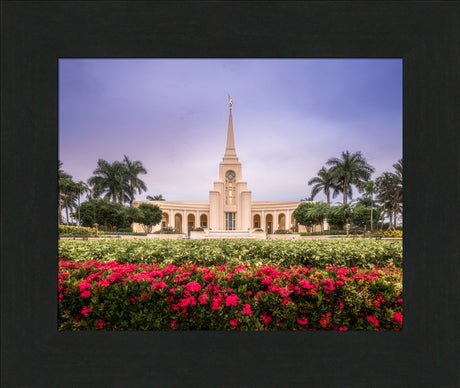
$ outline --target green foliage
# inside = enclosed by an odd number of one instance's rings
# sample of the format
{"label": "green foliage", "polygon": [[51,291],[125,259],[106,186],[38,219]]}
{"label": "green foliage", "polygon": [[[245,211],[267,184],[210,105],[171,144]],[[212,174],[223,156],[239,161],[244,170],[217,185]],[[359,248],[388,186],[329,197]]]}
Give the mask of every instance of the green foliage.
{"label": "green foliage", "polygon": [[75,261],[82,260],[120,261],[134,263],[160,264],[171,263],[177,265],[192,263],[203,265],[211,265],[230,264],[239,265],[245,263],[251,265],[276,264],[285,267],[296,265],[304,266],[311,265],[318,269],[333,265],[352,267],[372,268],[374,264],[385,266],[391,264],[402,268],[402,241],[392,241],[361,239],[345,240],[341,239],[313,240],[261,240],[257,241],[237,240],[169,240],[143,239],[121,240],[109,240],[105,239],[91,241],[63,240],[59,241],[59,257]]}
{"label": "green foliage", "polygon": [[162,216],[162,211],[158,205],[153,205],[142,203],[138,208],[140,212],[138,214],[134,219],[135,222],[142,224],[143,229],[147,233],[151,233],[153,227],[161,222]]}
{"label": "green foliage", "polygon": [[289,230],[285,229],[279,229],[275,231],[274,234],[291,234],[293,233]]}
{"label": "green foliage", "polygon": [[59,330],[284,330],[397,330],[402,328],[402,273],[398,268],[378,268],[366,269],[329,267],[325,269],[305,268],[292,268],[284,270],[274,265],[253,267],[237,266],[199,266],[186,264],[179,267],[165,264],[152,266],[141,266],[130,264],[91,262],[76,263],[59,261],[59,295],[58,324]]}
{"label": "green foliage", "polygon": [[114,227],[122,227],[127,225],[127,220],[124,207],[118,203],[109,201],[108,199],[92,199],[82,203],[80,207],[80,215],[82,226],[92,227],[96,223],[98,224],[100,229],[110,230]]}
{"label": "green foliage", "polygon": [[[58,225],[58,234],[60,235],[72,233],[78,231],[86,231],[90,234],[93,235],[97,232],[95,228],[76,226],[62,225]],[[104,231],[97,231],[99,236],[104,235]]]}
{"label": "green foliage", "polygon": [[314,207],[314,203],[304,202],[303,202],[294,210],[293,215],[294,219],[301,225],[310,226],[314,223],[316,222],[316,218],[314,216],[309,210],[313,207]]}
{"label": "green foliage", "polygon": [[160,230],[153,233],[156,234],[174,234],[176,233],[174,228],[172,227],[165,227]]}
{"label": "green foliage", "polygon": [[377,221],[380,220],[381,212],[379,208],[374,208],[371,212],[371,209],[363,205],[359,204],[359,205],[353,207],[350,217],[351,222],[355,225],[364,228],[365,226],[370,229],[371,221],[371,214],[372,212],[373,225],[376,225]]}

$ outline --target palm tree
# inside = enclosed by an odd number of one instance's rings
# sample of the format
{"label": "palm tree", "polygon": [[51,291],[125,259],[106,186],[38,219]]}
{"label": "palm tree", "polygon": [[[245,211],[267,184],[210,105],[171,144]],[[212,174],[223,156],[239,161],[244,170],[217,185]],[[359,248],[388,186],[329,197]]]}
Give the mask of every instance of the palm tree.
{"label": "palm tree", "polygon": [[371,211],[371,221],[370,219],[371,227],[371,232],[373,229],[373,220],[374,200],[373,196],[376,192],[376,189],[374,181],[370,180],[364,184],[363,188],[365,193],[364,198],[364,200],[368,202],[370,206],[365,205],[366,207],[370,207]]}
{"label": "palm tree", "polygon": [[399,204],[402,193],[399,189],[398,184],[399,180],[396,174],[385,172],[376,179],[377,201],[382,205],[390,220],[390,224],[388,229],[393,229],[393,215],[396,215],[400,208]]}
{"label": "palm tree", "polygon": [[88,184],[92,187],[94,196],[97,197],[105,193],[104,198],[112,198],[112,202],[117,202],[118,198],[121,204],[125,199],[130,190],[130,187],[126,178],[126,169],[123,163],[116,161],[111,164],[103,159],[99,159],[97,163],[97,167],[93,172],[94,175],[88,179]]}
{"label": "palm tree", "polygon": [[152,197],[153,196],[148,195],[146,198],[147,200],[152,201],[165,201],[165,199],[162,195],[161,193],[160,195],[156,195]]}
{"label": "palm tree", "polygon": [[59,160],[58,161],[58,166],[57,164],[58,170],[58,225],[62,224],[62,208],[61,204],[62,202],[61,189],[63,188],[64,184],[61,180],[68,179],[72,179],[71,175],[63,171],[62,168],[63,163]]}
{"label": "palm tree", "polygon": [[323,191],[327,198],[327,203],[330,204],[330,190],[333,189],[336,196],[337,194],[337,189],[334,184],[333,176],[331,175],[330,170],[328,170],[323,166],[318,172],[316,177],[313,178],[308,181],[308,185],[316,184],[312,187],[311,196],[311,200],[321,191]]}
{"label": "palm tree", "polygon": [[403,200],[403,168],[402,159],[401,159],[396,162],[398,163],[393,164],[393,169],[394,167],[395,171],[394,175],[397,177],[398,181],[395,188],[395,195],[394,210],[395,212],[394,214],[395,226],[396,224],[397,215],[400,211],[402,214]]}
{"label": "palm tree", "polygon": [[327,161],[326,164],[331,166],[329,171],[332,176],[337,190],[343,192],[343,204],[347,204],[348,195],[352,199],[352,185],[354,185],[361,189],[366,181],[370,178],[371,174],[375,171],[373,167],[368,164],[360,152],[357,152],[352,154],[348,151],[342,152],[341,159],[337,158],[332,158]]}
{"label": "palm tree", "polygon": [[78,225],[80,225],[80,213],[81,199],[81,195],[86,192],[89,192],[90,190],[86,183],[82,181],[78,181],[80,182],[75,183],[74,190],[74,192],[76,196],[78,199],[78,211],[77,215]]}
{"label": "palm tree", "polygon": [[71,210],[76,204],[75,199],[76,201],[76,183],[72,179],[68,178],[64,178],[59,181],[59,185],[60,199],[61,200],[66,212],[66,224],[69,225],[69,209]]}
{"label": "palm tree", "polygon": [[138,176],[140,174],[145,174],[147,173],[146,169],[142,165],[142,161],[132,161],[124,154],[123,164],[124,162],[127,183],[129,188],[128,194],[130,198],[130,205],[131,207],[134,199],[134,195],[137,190],[140,195],[142,191],[148,190],[145,184]]}

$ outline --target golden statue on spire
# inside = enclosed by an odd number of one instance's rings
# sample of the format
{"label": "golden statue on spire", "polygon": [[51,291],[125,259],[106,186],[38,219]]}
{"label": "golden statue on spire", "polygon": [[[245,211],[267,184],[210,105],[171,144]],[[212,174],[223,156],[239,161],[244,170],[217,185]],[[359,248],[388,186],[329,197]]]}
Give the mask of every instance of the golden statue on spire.
{"label": "golden statue on spire", "polygon": [[229,103],[230,108],[231,110],[232,106],[233,101],[229,94],[228,93]]}

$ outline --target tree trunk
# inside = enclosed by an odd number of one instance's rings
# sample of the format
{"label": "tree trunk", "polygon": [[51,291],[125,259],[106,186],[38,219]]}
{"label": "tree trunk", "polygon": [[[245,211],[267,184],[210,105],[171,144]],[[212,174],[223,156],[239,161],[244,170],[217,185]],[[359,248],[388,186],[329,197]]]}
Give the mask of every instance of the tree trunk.
{"label": "tree trunk", "polygon": [[330,202],[330,193],[328,190],[327,195],[327,203],[329,206]]}
{"label": "tree trunk", "polygon": [[67,201],[65,201],[64,206],[65,204],[66,216],[66,224],[69,225],[69,222],[68,209]]}
{"label": "tree trunk", "polygon": [[343,192],[343,204],[347,204],[347,186],[344,185]]}
{"label": "tree trunk", "polygon": [[61,225],[62,223],[62,209],[61,204],[60,191],[58,191],[58,225]]}

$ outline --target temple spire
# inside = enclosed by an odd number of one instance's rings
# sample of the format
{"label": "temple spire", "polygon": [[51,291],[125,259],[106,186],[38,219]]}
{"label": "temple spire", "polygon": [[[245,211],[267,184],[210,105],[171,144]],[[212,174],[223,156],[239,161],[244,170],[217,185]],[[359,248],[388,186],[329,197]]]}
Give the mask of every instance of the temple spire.
{"label": "temple spire", "polygon": [[228,125],[227,138],[226,148],[225,153],[223,159],[225,161],[229,160],[236,161],[238,160],[236,153],[234,139],[233,125],[232,116],[232,106],[233,102],[231,97],[229,95],[229,108],[230,108]]}

